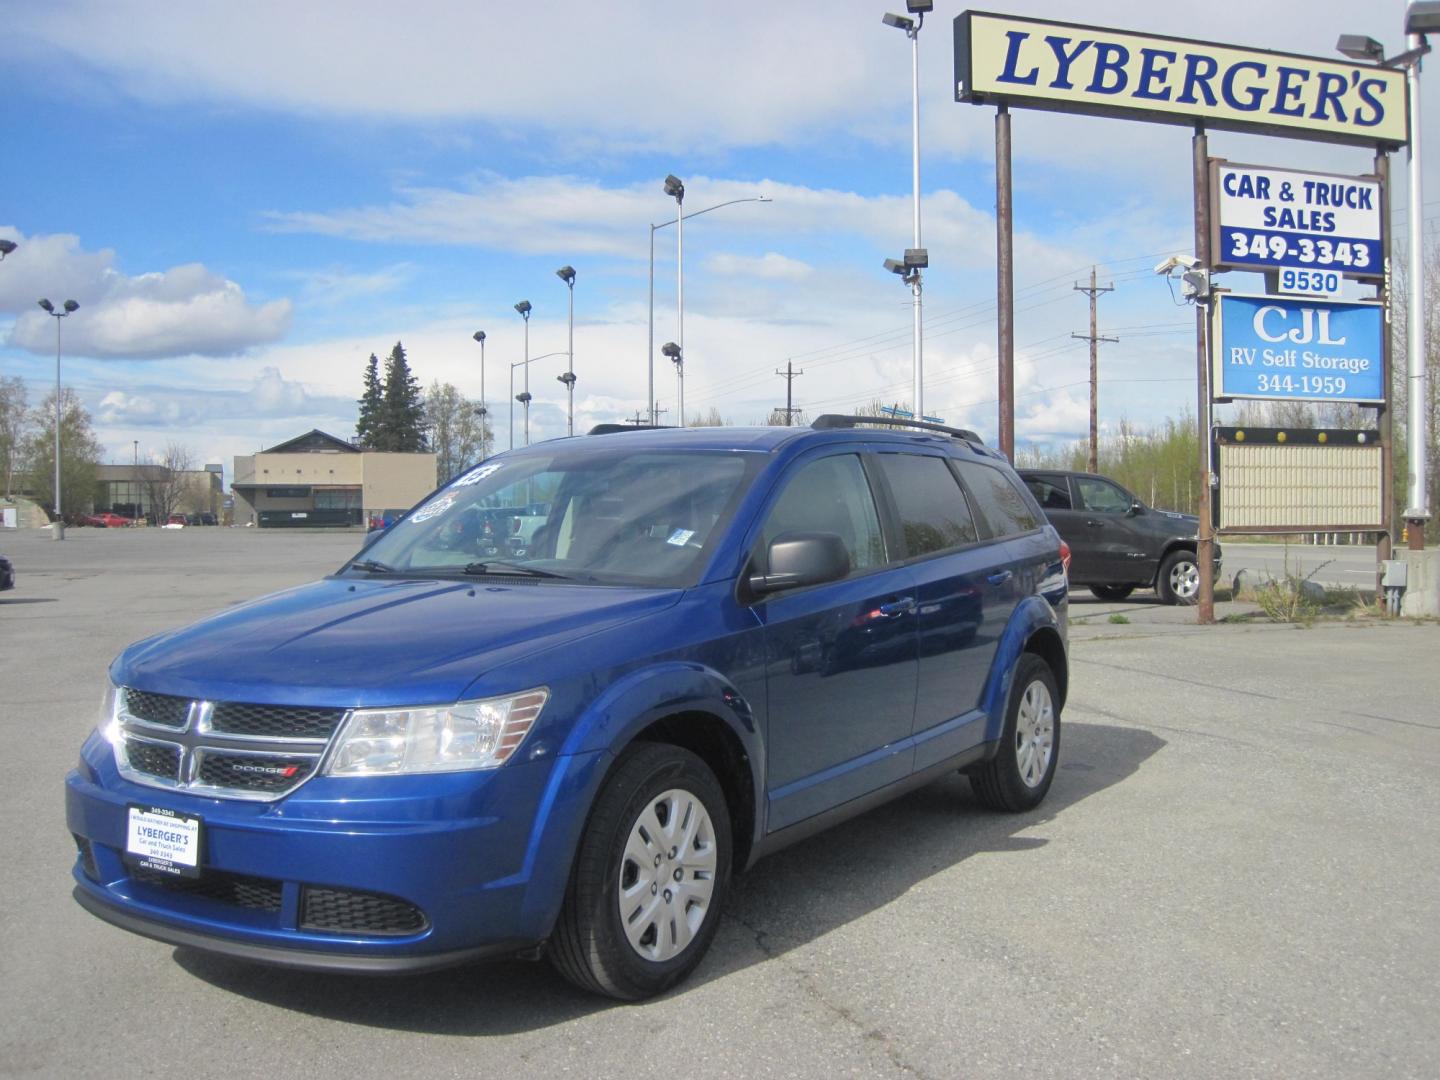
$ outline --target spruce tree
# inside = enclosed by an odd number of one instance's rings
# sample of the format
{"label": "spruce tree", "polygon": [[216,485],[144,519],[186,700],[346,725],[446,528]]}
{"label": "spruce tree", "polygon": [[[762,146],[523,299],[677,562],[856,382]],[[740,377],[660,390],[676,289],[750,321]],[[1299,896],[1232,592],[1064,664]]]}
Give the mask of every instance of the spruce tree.
{"label": "spruce tree", "polygon": [[363,395],[358,401],[359,410],[355,436],[362,447],[372,448],[376,446],[378,437],[378,428],[383,408],[383,388],[379,374],[378,357],[373,352],[369,358],[363,380]]}
{"label": "spruce tree", "polygon": [[386,362],[381,417],[377,432],[376,449],[394,452],[417,452],[426,450],[423,397],[418,381],[411,374],[402,344],[398,340]]}

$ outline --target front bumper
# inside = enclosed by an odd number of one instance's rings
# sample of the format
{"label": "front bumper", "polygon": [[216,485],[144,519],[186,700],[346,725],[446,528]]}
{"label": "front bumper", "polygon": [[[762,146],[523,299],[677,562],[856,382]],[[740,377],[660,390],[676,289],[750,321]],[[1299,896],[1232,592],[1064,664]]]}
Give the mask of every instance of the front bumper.
{"label": "front bumper", "polygon": [[[415,971],[520,951],[546,938],[560,907],[577,836],[605,763],[599,753],[509,764],[492,772],[364,779],[315,778],[281,801],[260,803],[202,797],[130,783],[118,774],[108,743],[92,735],[78,768],[66,777],[66,820],[80,850],[74,870],[76,901],[113,925],[165,942],[288,967],[375,973]],[[129,805],[163,807],[204,821],[200,879],[175,878],[135,868],[124,859]]]}

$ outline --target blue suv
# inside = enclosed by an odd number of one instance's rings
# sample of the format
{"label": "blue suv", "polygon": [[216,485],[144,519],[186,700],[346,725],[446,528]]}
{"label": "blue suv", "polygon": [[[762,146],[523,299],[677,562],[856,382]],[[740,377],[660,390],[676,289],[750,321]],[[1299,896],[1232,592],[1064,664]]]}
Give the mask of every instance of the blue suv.
{"label": "blue suv", "polygon": [[74,898],[102,920],[164,942],[290,967],[356,972],[410,972],[493,956],[546,954],[566,978],[594,992],[634,1000],[665,991],[693,970],[715,935],[731,876],[769,853],[958,768],[987,806],[1021,812],[1041,802],[1056,771],[1067,676],[1065,548],[1011,468],[968,431],[825,416],[807,428],[605,430],[494,456],[434,493],[327,579],[235,607],[128,647],[113,664],[101,720],[67,779],[67,819],[78,848]]}

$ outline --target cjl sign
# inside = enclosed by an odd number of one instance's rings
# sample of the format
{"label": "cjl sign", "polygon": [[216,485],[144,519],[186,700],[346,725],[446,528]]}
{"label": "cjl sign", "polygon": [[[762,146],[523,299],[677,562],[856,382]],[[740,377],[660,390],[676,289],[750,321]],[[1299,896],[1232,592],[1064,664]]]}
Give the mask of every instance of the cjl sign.
{"label": "cjl sign", "polygon": [[1386,401],[1383,366],[1383,314],[1381,305],[1280,297],[1219,294],[1215,314],[1215,398],[1220,399],[1245,398],[1284,400],[1340,401],[1376,405]]}

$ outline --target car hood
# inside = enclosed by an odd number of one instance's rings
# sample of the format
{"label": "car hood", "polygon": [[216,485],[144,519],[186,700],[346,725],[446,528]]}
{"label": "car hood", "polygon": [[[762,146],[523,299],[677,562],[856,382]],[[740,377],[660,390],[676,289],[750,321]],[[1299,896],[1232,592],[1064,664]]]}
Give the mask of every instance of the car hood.
{"label": "car hood", "polygon": [[[422,579],[370,580],[332,578],[253,601],[187,626],[133,644],[115,661],[110,673],[116,684],[192,698],[339,707],[437,703],[457,700],[487,671],[667,609],[679,600],[682,591],[524,583]],[[545,671],[535,670],[533,685],[545,683]],[[490,693],[523,687],[482,688]]]}
{"label": "car hood", "polygon": [[1150,513],[1155,519],[1159,530],[1171,535],[1189,537],[1197,536],[1199,520],[1197,516],[1176,512],[1151,508]]}

